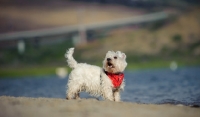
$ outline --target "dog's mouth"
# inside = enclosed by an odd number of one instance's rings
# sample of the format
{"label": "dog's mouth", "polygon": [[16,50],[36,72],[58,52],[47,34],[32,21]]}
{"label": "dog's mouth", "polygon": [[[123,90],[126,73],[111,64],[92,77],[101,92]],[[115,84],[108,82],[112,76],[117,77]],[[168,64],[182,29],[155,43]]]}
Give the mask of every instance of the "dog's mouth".
{"label": "dog's mouth", "polygon": [[110,68],[114,68],[114,65],[112,63],[108,62],[107,61],[107,66]]}

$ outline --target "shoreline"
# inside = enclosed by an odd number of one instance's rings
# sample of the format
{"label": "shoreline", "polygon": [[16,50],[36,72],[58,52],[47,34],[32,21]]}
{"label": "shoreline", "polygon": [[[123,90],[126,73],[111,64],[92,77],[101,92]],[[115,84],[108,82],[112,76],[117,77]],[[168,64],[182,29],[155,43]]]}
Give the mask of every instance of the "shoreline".
{"label": "shoreline", "polygon": [[80,117],[80,116],[87,117],[100,117],[104,116],[115,117],[124,116],[128,117],[132,116],[141,117],[151,116],[158,117],[170,117],[195,117],[200,116],[200,113],[199,108],[194,108],[187,106],[180,105],[162,104],[156,105],[158,104],[141,104],[126,102],[118,102],[104,101],[100,101],[93,99],[70,100],[68,100],[57,98],[38,98],[20,97],[0,96],[0,116],[2,117],[6,116],[7,117],[17,116],[22,117],[48,116],[51,117],[57,116],[61,116]]}

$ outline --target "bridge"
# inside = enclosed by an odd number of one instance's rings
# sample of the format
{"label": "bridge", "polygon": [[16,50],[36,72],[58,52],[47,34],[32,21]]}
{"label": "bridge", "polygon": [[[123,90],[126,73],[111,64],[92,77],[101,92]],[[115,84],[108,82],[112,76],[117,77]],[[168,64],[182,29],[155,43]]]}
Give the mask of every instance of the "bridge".
{"label": "bridge", "polygon": [[155,12],[157,13],[146,14],[138,16],[135,16],[127,18],[119,19],[105,22],[79,25],[69,26],[65,26],[56,28],[44,29],[29,31],[25,31],[8,33],[0,34],[0,41],[6,40],[10,40],[27,39],[37,37],[37,38],[42,37],[49,36],[62,35],[72,33],[77,31],[80,38],[80,40],[86,40],[87,38],[86,31],[89,30],[93,30],[110,27],[127,25],[132,24],[136,24],[140,23],[156,21],[160,20],[167,19],[169,14],[165,12]]}

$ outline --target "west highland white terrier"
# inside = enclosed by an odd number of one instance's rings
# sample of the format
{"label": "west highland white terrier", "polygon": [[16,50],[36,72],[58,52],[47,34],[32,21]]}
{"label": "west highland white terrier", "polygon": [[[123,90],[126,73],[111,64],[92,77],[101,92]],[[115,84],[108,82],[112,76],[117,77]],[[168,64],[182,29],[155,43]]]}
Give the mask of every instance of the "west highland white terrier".
{"label": "west highland white terrier", "polygon": [[80,98],[79,94],[82,90],[83,91],[87,92],[93,96],[97,97],[101,96],[105,99],[113,101],[120,101],[120,91],[125,89],[124,88],[125,84],[124,79],[124,75],[123,71],[124,71],[127,65],[126,59],[126,55],[123,53],[119,51],[116,52],[112,51],[108,51],[103,62],[103,68],[97,66],[91,65],[84,63],[77,63],[77,61],[73,58],[74,48],[70,48],[66,53],[65,56],[67,59],[68,66],[73,69],[69,75],[66,94],[66,99],[78,99]]}

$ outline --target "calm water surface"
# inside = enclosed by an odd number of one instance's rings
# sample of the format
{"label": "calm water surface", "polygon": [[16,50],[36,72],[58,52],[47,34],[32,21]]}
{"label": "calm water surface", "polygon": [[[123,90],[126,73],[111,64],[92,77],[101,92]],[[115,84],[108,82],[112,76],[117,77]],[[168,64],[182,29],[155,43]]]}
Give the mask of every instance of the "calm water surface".
{"label": "calm water surface", "polygon": [[[175,71],[171,71],[170,69],[157,69],[149,70],[133,71],[135,72],[129,71],[125,71],[125,77],[126,83],[125,90],[121,93],[121,97],[123,101],[129,102],[144,103],[148,103],[161,104],[166,103],[177,104],[192,105],[196,105],[200,106],[200,67],[188,67],[186,68],[181,68]],[[6,78],[0,79],[0,96],[4,95],[9,96],[13,96],[40,97],[61,98],[65,98],[66,85],[68,78],[60,79],[56,76],[42,76],[38,77],[32,77],[14,78],[16,79],[10,78]],[[87,98],[89,97],[86,93],[81,93],[81,98]]]}

